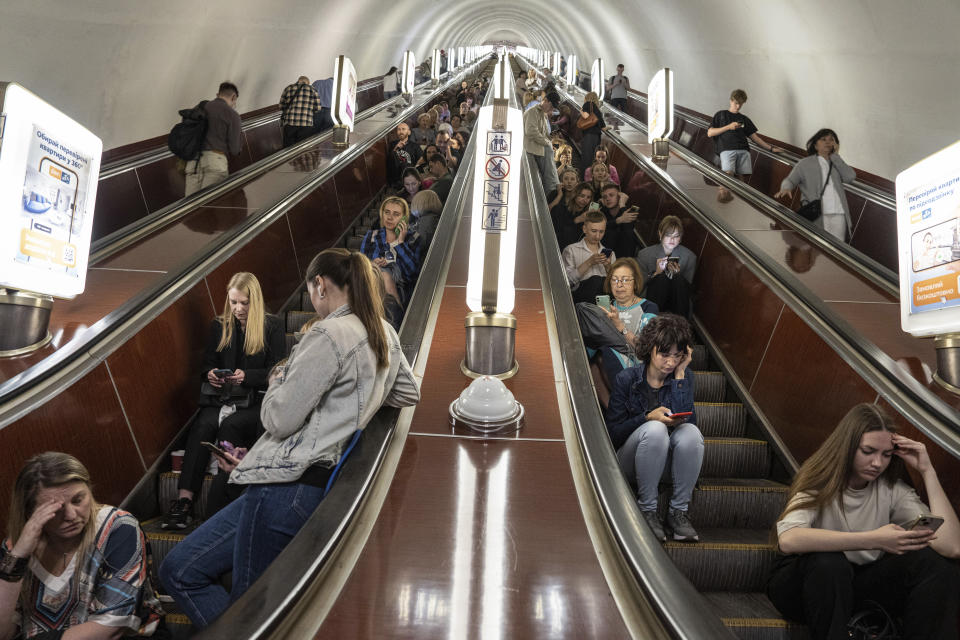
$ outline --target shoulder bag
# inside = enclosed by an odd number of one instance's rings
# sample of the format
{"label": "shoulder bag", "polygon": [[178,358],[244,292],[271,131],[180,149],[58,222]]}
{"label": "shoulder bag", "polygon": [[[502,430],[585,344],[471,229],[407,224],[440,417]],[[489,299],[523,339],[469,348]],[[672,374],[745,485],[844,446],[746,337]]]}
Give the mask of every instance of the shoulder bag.
{"label": "shoulder bag", "polygon": [[253,390],[244,388],[240,385],[225,384],[218,389],[205,380],[201,387],[201,406],[207,406],[212,407],[229,405],[233,405],[238,409],[242,409],[249,408],[252,402]]}
{"label": "shoulder bag", "polygon": [[595,107],[591,102],[590,107],[590,114],[585,118],[581,113],[581,117],[577,121],[577,127],[581,130],[586,130],[591,128],[598,123],[598,118],[594,111]]}
{"label": "shoulder bag", "polygon": [[819,218],[822,214],[821,207],[821,200],[832,175],[832,159],[828,167],[828,174],[820,193],[819,197],[815,200],[808,202],[800,207],[796,213],[806,219],[812,222]]}

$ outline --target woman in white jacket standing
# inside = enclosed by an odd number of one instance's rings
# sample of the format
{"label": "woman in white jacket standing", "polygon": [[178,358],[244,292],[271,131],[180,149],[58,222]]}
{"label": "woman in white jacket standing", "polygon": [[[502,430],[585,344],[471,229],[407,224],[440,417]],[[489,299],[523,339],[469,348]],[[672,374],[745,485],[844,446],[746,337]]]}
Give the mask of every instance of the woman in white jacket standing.
{"label": "woman in white jacket standing", "polygon": [[[225,455],[224,469],[236,464],[229,481],[248,486],[242,496],[208,520],[169,553],[161,566],[160,577],[168,592],[197,627],[207,627],[261,575],[305,523],[324,496],[333,472],[347,451],[355,434],[363,429],[381,406],[407,407],[419,402],[419,387],[402,352],[398,336],[383,317],[383,306],[378,279],[369,260],[363,254],[342,249],[327,249],[315,257],[307,269],[306,282],[311,301],[321,320],[312,325],[292,352],[286,364],[271,374],[260,414],[266,432],[240,461]],[[232,589],[228,592],[218,578],[232,570]]]}
{"label": "woman in white jacket standing", "polygon": [[839,142],[837,134],[829,128],[823,128],[815,133],[808,141],[806,147],[808,156],[798,162],[790,173],[781,183],[781,189],[773,197],[778,198],[790,197],[794,188],[800,186],[802,205],[818,199],[821,201],[821,216],[813,222],[841,241],[848,241],[852,235],[852,223],[845,191],[843,184],[853,182],[856,178],[856,174],[838,154]]}

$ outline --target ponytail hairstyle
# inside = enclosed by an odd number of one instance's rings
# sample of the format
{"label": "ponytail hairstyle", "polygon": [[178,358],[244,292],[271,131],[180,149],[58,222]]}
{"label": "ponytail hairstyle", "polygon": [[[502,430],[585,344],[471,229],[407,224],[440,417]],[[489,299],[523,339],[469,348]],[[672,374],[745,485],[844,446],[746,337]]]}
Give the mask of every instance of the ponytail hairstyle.
{"label": "ponytail hairstyle", "polygon": [[[837,501],[842,511],[843,507],[842,495],[853,472],[854,459],[864,433],[875,431],[898,432],[897,426],[886,412],[875,404],[862,403],[853,407],[840,421],[833,431],[818,449],[800,467],[790,487],[787,505],[777,520],[781,520],[792,511],[813,509],[819,513],[826,506]],[[885,480],[891,487],[897,480],[905,478],[905,465],[901,458],[893,456],[884,472],[876,481]],[[795,499],[799,493],[806,494],[800,499]]]}
{"label": "ponytail hairstyle", "polygon": [[226,287],[227,295],[224,306],[224,313],[220,316],[221,326],[221,338],[216,351],[222,351],[230,346],[233,339],[234,319],[230,306],[229,293],[230,289],[236,289],[245,295],[249,300],[243,352],[247,355],[254,355],[264,350],[266,345],[265,336],[265,305],[260,285],[256,276],[248,272],[239,272],[232,276]]}
{"label": "ponytail hairstyle", "polygon": [[348,303],[352,311],[360,320],[367,332],[368,342],[376,357],[378,370],[389,365],[389,346],[383,318],[385,317],[382,292],[373,265],[362,253],[341,248],[332,248],[320,252],[311,262],[306,271],[306,282],[315,282],[318,277],[326,278],[347,293]]}

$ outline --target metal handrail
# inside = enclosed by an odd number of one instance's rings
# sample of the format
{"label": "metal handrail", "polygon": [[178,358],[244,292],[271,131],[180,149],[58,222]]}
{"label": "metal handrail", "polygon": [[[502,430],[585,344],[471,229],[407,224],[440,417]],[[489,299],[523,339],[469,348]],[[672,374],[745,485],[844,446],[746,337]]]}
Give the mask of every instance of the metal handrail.
{"label": "metal handrail", "polygon": [[[258,580],[219,618],[195,636],[199,640],[226,638],[241,638],[256,640],[269,636],[295,607],[324,569],[346,535],[380,470],[395,432],[399,410],[384,407],[375,414],[329,495],[320,504],[299,532]],[[400,341],[408,361],[413,366],[423,350],[423,337],[437,296],[442,294],[444,288],[440,278],[450,260],[463,208],[466,204],[467,186],[473,169],[475,140],[472,135],[464,154],[464,162],[455,178],[399,333]],[[473,66],[485,64],[484,58]],[[488,101],[494,92],[488,91]]]}
{"label": "metal handrail", "polygon": [[[83,376],[196,284],[210,271],[303,199],[318,186],[334,175],[338,169],[361,157],[370,144],[380,139],[395,127],[397,120],[406,118],[416,105],[406,109],[392,121],[374,132],[366,143],[354,145],[338,156],[338,162],[328,165],[269,206],[215,239],[200,252],[182,265],[133,297],[86,330],[80,337],[76,338],[36,365],[0,384],[0,429],[46,402]],[[460,77],[472,71],[478,63],[474,63],[437,88],[428,99],[452,86]]]}
{"label": "metal handrail", "polygon": [[660,620],[672,637],[693,640],[708,638],[719,640],[736,637],[712,611],[705,599],[677,567],[642,519],[633,494],[624,480],[608,435],[597,397],[559,248],[538,171],[525,157],[523,170],[535,235],[540,246],[549,297],[552,301],[565,383],[571,402],[577,437],[586,460],[586,467],[606,521],[637,581]]}
{"label": "metal handrail", "polygon": [[[166,147],[162,145],[157,147],[112,161],[102,165],[98,179],[103,180],[174,155]],[[243,120],[241,124],[241,130],[246,131],[280,119],[279,105],[276,110]],[[365,80],[357,85],[358,92],[366,90],[383,82],[381,77]]]}
{"label": "metal handrail", "polygon": [[[869,183],[857,178],[853,183],[847,184],[845,188],[869,201],[876,203],[895,212],[896,206],[895,196],[873,184]],[[772,153],[760,147],[751,141],[748,141],[752,148],[759,153],[781,161],[787,160],[794,165],[803,157],[786,148],[780,153]],[[710,122],[704,118],[689,112],[691,110],[681,107],[675,110],[675,115],[684,120],[705,128],[710,126]],[[630,89],[631,96],[639,102],[649,105],[646,95]],[[588,72],[579,72],[580,77],[590,79],[592,75]],[[624,112],[617,111],[618,115]]]}

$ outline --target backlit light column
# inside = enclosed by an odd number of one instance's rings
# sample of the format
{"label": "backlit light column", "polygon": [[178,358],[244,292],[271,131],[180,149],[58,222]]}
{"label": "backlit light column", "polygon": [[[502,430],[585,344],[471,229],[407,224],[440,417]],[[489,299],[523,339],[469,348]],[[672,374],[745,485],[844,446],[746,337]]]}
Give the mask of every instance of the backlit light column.
{"label": "backlit light column", "polygon": [[[523,153],[523,127],[521,110],[500,105],[481,107],[474,135],[479,136],[477,140],[472,209],[467,304],[472,311],[511,313],[515,303],[514,277],[520,182],[519,176]],[[494,129],[493,116],[497,108],[506,110],[506,126],[501,130]],[[496,279],[491,278],[496,269]]]}
{"label": "backlit light column", "polygon": [[569,86],[576,86],[578,77],[577,62],[577,55],[570,53],[567,58],[566,81]]}
{"label": "backlit light column", "polygon": [[440,79],[442,66],[441,55],[441,49],[434,49],[431,61],[431,81],[434,86],[438,84]]}
{"label": "backlit light column", "polygon": [[416,60],[414,53],[408,49],[404,54],[404,58],[401,85],[401,92],[408,95],[412,93],[415,86]]}
{"label": "backlit light column", "polygon": [[591,89],[598,97],[602,102],[605,96],[605,67],[602,58],[596,58],[591,68]]}

